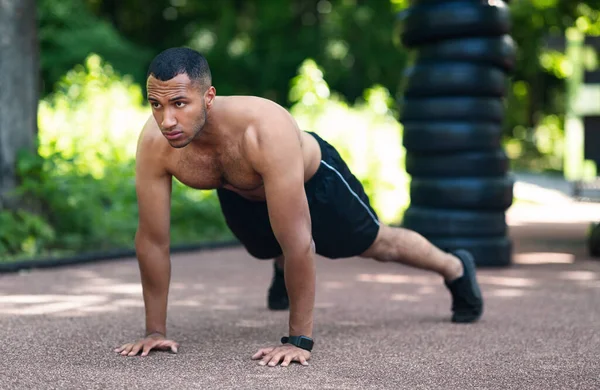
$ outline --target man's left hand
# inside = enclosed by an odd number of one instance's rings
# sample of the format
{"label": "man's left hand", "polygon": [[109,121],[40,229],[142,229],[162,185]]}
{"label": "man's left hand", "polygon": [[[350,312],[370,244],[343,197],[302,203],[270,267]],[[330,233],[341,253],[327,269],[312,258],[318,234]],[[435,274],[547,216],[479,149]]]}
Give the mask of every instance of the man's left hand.
{"label": "man's left hand", "polygon": [[285,344],[280,346],[260,349],[257,353],[252,356],[253,361],[254,360],[262,359],[259,363],[261,365],[275,366],[281,362],[281,366],[286,367],[292,362],[298,362],[303,365],[308,365],[307,361],[310,359],[311,353],[309,351],[302,349],[290,344]]}

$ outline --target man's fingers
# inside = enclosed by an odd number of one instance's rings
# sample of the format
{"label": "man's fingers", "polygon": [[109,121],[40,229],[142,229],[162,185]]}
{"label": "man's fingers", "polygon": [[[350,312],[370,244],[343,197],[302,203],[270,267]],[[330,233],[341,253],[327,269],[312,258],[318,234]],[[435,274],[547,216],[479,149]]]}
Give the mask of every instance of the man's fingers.
{"label": "man's fingers", "polygon": [[141,356],[147,356],[149,353],[159,342],[157,339],[156,341],[149,343],[148,342],[144,344],[143,349]]}
{"label": "man's fingers", "polygon": [[283,362],[281,364],[282,367],[287,367],[291,362],[294,358],[293,359],[293,355],[289,354],[285,356]]}
{"label": "man's fingers", "polygon": [[178,351],[179,344],[171,340],[162,340],[159,345],[160,348],[166,350],[168,349],[169,350],[174,353],[177,353]]}
{"label": "man's fingers", "polygon": [[114,351],[118,353],[120,353],[131,344],[125,344],[120,347],[116,348],[115,349]]}
{"label": "man's fingers", "polygon": [[169,350],[174,353],[178,353],[179,344],[176,342],[171,340],[157,339],[146,338],[146,339],[138,341],[137,343],[128,343],[121,346],[122,347],[115,348],[115,352],[119,353],[124,356],[134,356],[141,352],[141,356],[147,356],[152,349],[156,349]]}
{"label": "man's fingers", "polygon": [[305,351],[301,352],[296,348],[276,347],[278,348],[265,348],[260,350],[251,358],[255,360],[260,359],[259,365],[263,366],[267,365],[271,367],[276,366],[281,362],[281,366],[285,367],[289,366],[291,362],[296,361],[303,365],[308,365],[307,361],[311,354]]}
{"label": "man's fingers", "polygon": [[268,363],[269,366],[275,366],[280,362],[281,358],[285,356],[285,353],[280,353],[282,352],[275,354],[270,360]]}
{"label": "man's fingers", "polygon": [[273,347],[267,347],[269,348],[264,348],[258,351],[258,352],[255,356],[258,358],[260,358],[269,354],[272,353],[275,348]]}
{"label": "man's fingers", "polygon": [[148,354],[151,349],[168,350],[169,350],[174,353],[177,353],[178,351],[179,344],[171,340],[153,340],[152,342],[148,342],[145,344],[149,346],[148,353],[142,354],[142,356],[146,356]]}
{"label": "man's fingers", "polygon": [[124,356],[128,354],[131,350],[133,348],[133,344],[127,344],[120,353],[120,354]]}
{"label": "man's fingers", "polygon": [[272,352],[274,348],[270,347],[272,348],[266,348],[260,349],[257,353],[252,356],[252,359],[255,360],[262,358],[263,356],[268,354]]}
{"label": "man's fingers", "polygon": [[174,353],[177,353],[178,351],[179,344],[171,340],[160,340],[157,345],[156,348],[163,350],[169,350]]}
{"label": "man's fingers", "polygon": [[164,346],[170,348],[170,351],[173,353],[177,353],[178,351],[178,344],[175,342],[170,342]]}
{"label": "man's fingers", "polygon": [[258,363],[261,365],[266,365],[275,355],[275,348],[273,348],[273,350],[268,353],[263,354],[262,360]]}
{"label": "man's fingers", "polygon": [[141,342],[137,342],[139,343],[136,343],[128,354],[128,356],[134,356],[138,354],[140,350],[143,346],[144,344]]}
{"label": "man's fingers", "polygon": [[305,366],[309,364],[308,363],[305,357],[301,354],[297,357],[297,361],[301,362],[299,363]]}

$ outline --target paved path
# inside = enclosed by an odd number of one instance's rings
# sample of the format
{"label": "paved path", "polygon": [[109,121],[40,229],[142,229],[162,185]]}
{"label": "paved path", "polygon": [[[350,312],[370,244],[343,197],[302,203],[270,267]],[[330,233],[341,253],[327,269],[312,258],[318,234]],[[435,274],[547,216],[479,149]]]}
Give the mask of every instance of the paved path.
{"label": "paved path", "polygon": [[475,325],[455,325],[448,322],[450,299],[438,276],[392,264],[384,264],[358,259],[318,260],[318,292],[315,322],[316,348],[309,366],[261,367],[249,358],[259,347],[272,345],[286,332],[287,313],[272,313],[265,309],[265,294],[271,275],[271,263],[254,260],[238,248],[174,256],[169,328],[170,335],[182,344],[178,355],[161,352],[144,357],[124,358],[111,352],[116,345],[139,336],[143,328],[143,313],[137,265],[134,259],[0,276],[0,389],[397,389],[600,389],[600,261],[585,258],[585,216],[566,212],[561,221],[552,221],[549,208],[517,208],[508,215],[516,248],[515,266],[507,269],[483,269],[478,273],[487,305],[483,319]]}

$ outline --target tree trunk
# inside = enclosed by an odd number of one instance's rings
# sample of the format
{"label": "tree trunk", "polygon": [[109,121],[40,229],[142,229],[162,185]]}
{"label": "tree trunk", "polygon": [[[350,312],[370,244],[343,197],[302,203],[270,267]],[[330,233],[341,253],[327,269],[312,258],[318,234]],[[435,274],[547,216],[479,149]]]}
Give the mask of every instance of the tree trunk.
{"label": "tree trunk", "polygon": [[32,150],[37,132],[37,112],[39,93],[39,70],[36,10],[36,0],[0,0],[0,210],[15,204],[10,199],[10,191],[14,189],[17,184],[16,172],[16,159],[19,149],[27,149]]}

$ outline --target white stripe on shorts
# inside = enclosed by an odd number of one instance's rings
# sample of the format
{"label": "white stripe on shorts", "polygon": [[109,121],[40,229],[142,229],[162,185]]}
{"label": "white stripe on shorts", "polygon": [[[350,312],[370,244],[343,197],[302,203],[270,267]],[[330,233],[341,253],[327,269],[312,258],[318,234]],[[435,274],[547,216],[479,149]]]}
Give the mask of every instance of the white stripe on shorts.
{"label": "white stripe on shorts", "polygon": [[341,174],[333,167],[327,163],[323,160],[321,160],[322,165],[323,164],[328,168],[336,173],[338,177],[342,180],[345,185],[352,194],[360,203],[365,209],[371,217],[375,223],[376,223],[379,227],[380,223],[378,220],[374,215],[369,208],[352,189]]}

